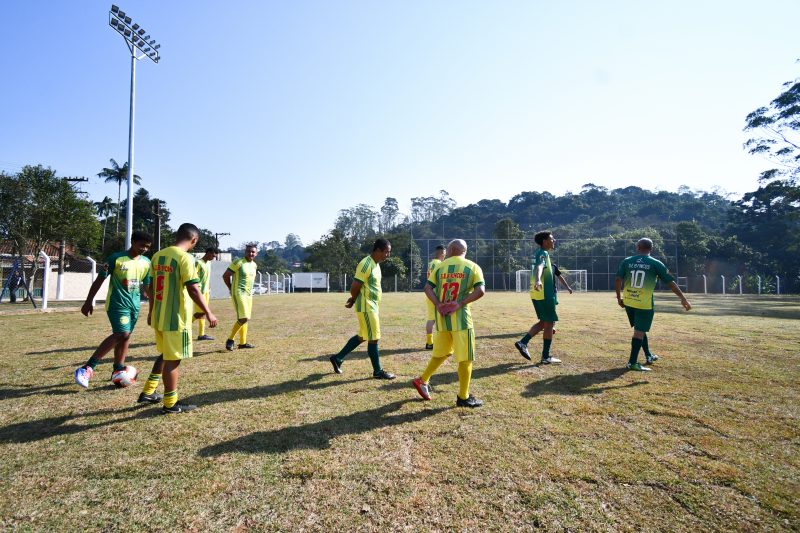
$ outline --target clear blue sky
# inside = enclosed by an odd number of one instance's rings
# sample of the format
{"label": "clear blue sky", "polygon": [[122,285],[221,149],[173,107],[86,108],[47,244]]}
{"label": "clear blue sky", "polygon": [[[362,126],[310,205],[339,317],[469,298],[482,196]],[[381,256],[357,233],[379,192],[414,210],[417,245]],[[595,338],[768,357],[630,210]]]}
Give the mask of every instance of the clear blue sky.
{"label": "clear blue sky", "polygon": [[[363,203],[379,207],[387,196],[396,197],[404,211],[410,210],[410,197],[435,195],[443,188],[462,206],[487,197],[506,201],[523,190],[579,191],[582,184],[673,190],[683,184],[706,191],[718,186],[737,195],[757,188],[757,176],[768,164],[742,151],[744,117],[779,94],[782,83],[800,75],[797,29],[800,5],[796,0],[639,2],[605,1],[548,2],[526,1],[293,2],[130,1],[117,4],[162,44],[162,61],[156,65],[146,59],[138,62],[135,170],[151,194],[168,202],[174,226],[187,220],[216,232],[231,232],[221,246],[237,245],[245,240],[281,241],[292,231],[308,245],[330,229],[339,209]],[[102,183],[95,175],[113,157],[121,164],[127,160],[130,57],[121,37],[107,25],[110,2],[6,1],[0,2],[0,33],[4,50],[0,60],[0,169],[12,173],[25,164],[47,164],[62,174],[92,177],[84,188],[94,200],[116,196],[116,186]]]}

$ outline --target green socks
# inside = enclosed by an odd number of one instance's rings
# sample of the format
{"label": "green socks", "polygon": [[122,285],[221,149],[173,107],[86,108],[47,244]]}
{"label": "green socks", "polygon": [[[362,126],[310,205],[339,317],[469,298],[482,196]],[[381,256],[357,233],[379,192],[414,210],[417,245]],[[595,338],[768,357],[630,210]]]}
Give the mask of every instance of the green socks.
{"label": "green socks", "polygon": [[351,352],[362,342],[357,334],[349,339],[345,345],[341,350],[334,358],[341,364],[345,356]]}
{"label": "green socks", "polygon": [[546,359],[550,357],[549,353],[551,344],[552,343],[552,339],[543,339],[542,359]]}
{"label": "green socks", "polygon": [[379,351],[378,344],[376,343],[369,343],[368,346],[368,353],[373,369],[373,373],[376,374],[380,372],[381,370]]}
{"label": "green socks", "polygon": [[631,351],[629,363],[632,365],[637,363],[638,358],[638,354],[641,348],[643,343],[643,339],[639,339],[634,336],[631,341]]}

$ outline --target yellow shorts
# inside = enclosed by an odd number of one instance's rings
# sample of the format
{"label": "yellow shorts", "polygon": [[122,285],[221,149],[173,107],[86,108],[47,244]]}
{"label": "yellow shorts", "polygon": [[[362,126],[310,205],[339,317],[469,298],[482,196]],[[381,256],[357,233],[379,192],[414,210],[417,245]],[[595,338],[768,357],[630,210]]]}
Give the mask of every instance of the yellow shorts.
{"label": "yellow shorts", "polygon": [[[208,304],[210,300],[210,293],[203,293],[203,294],[206,304]],[[202,310],[195,302],[194,307],[194,313],[198,313],[202,312]]]}
{"label": "yellow shorts", "polygon": [[452,331],[437,331],[434,335],[434,344],[432,356],[437,358],[446,357],[454,354],[456,362],[474,361],[475,339],[473,328],[464,330]]}
{"label": "yellow shorts", "polygon": [[248,295],[233,291],[232,298],[238,319],[246,318],[250,320],[252,307],[252,295]]}
{"label": "yellow shorts", "polygon": [[436,315],[436,310],[434,305],[427,296],[425,297],[427,304],[427,320],[430,321],[434,321],[436,318],[435,313]]}
{"label": "yellow shorts", "polygon": [[162,331],[154,329],[156,344],[158,352],[163,356],[164,360],[179,360],[191,358],[193,354],[192,339],[190,330],[178,331]]}
{"label": "yellow shorts", "polygon": [[359,337],[364,340],[371,341],[375,341],[381,339],[380,323],[378,311],[370,311],[364,312],[358,312],[356,313],[359,323]]}

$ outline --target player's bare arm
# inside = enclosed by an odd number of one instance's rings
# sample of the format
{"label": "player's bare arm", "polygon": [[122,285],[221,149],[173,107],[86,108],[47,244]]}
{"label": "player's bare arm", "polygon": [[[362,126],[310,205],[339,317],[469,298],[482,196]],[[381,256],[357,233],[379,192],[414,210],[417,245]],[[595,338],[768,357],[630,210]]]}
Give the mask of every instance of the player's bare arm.
{"label": "player's bare arm", "polygon": [[679,297],[682,305],[686,311],[690,310],[692,306],[681,290],[674,281],[669,284],[670,288],[674,294]]}
{"label": "player's bare arm", "polygon": [[625,308],[624,302],[621,296],[622,286],[623,286],[623,282],[622,278],[616,277],[615,280],[615,289],[617,301],[619,306]]}
{"label": "player's bare arm", "polygon": [[232,291],[231,276],[232,278],[233,272],[233,271],[227,268],[222,277],[223,280],[229,290],[229,292]]}
{"label": "player's bare arm", "polygon": [[485,289],[484,285],[479,285],[474,287],[473,291],[467,295],[464,299],[457,302],[459,308],[463,307],[481,298],[485,295]]}
{"label": "player's bare arm", "polygon": [[535,278],[534,289],[538,291],[542,288],[543,285],[541,279],[543,272],[544,268],[544,264],[540,264],[536,267],[535,274]]}
{"label": "player's bare arm", "polygon": [[146,287],[146,291],[148,300],[148,309],[147,322],[148,326],[152,325],[151,320],[152,311],[154,306],[154,293],[152,284],[148,284]]}
{"label": "player's bare arm", "polygon": [[[217,319],[208,306],[197,283],[192,283],[186,286],[186,290],[190,297],[203,311],[208,320],[210,328],[214,328],[217,324]],[[148,324],[149,322],[149,316],[148,318]]]}
{"label": "player's bare arm", "polygon": [[347,300],[345,306],[347,308],[352,308],[360,292],[361,288],[363,284],[360,280],[353,280],[350,290],[350,296]]}
{"label": "player's bare arm", "polygon": [[92,302],[95,296],[99,290],[105,280],[105,277],[98,276],[94,281],[90,287],[89,292],[85,301],[81,308],[81,313],[87,317],[93,313],[93,306]]}
{"label": "player's bare arm", "polygon": [[424,291],[427,297],[434,305],[436,309],[440,314],[444,314],[441,309],[442,303],[437,298],[433,288],[430,284],[426,283],[424,289]]}

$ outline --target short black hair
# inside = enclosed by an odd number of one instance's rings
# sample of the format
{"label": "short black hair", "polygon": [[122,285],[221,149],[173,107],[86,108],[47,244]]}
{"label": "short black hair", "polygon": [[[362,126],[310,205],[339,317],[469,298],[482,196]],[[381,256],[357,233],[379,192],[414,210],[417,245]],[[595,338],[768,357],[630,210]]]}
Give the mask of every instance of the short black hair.
{"label": "short black hair", "polygon": [[436,250],[442,250],[442,251],[446,250],[446,247],[443,245],[437,245],[435,249]]}
{"label": "short black hair", "polygon": [[539,231],[541,232],[537,232],[534,236],[534,241],[540,246],[542,246],[544,241],[548,239],[552,238],[552,232],[548,231]]}
{"label": "short black hair", "polygon": [[373,252],[378,250],[383,251],[385,251],[391,245],[389,241],[386,239],[382,238],[378,238],[375,242],[373,246]]}
{"label": "short black hair", "polygon": [[152,243],[153,240],[151,235],[143,231],[133,231],[131,238],[131,242],[148,243]]}
{"label": "short black hair", "polygon": [[257,245],[252,243],[245,245],[245,250],[252,248],[257,250]]}
{"label": "short black hair", "polygon": [[205,253],[212,253],[216,254],[218,253],[215,247],[208,247],[205,249]]}
{"label": "short black hair", "polygon": [[199,228],[193,224],[189,223],[182,223],[179,227],[176,233],[176,240],[179,241],[191,240],[194,236],[199,236],[200,234]]}

